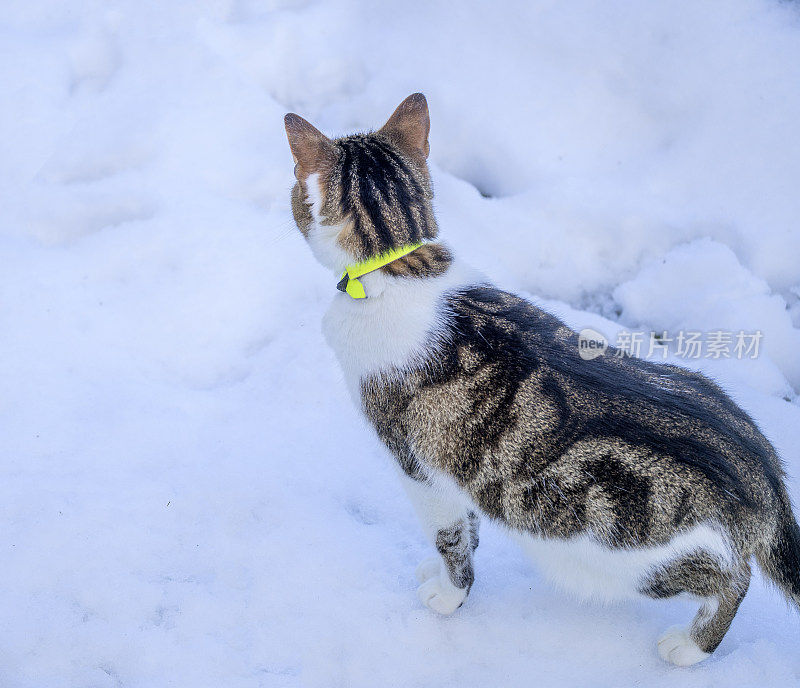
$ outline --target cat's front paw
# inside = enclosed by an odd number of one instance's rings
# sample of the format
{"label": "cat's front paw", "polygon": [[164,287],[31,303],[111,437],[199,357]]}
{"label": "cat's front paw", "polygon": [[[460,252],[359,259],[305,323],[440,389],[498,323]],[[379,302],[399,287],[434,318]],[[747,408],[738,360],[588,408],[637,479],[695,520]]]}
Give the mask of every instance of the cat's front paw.
{"label": "cat's front paw", "polygon": [[468,588],[457,588],[450,580],[438,557],[423,561],[416,569],[416,576],[422,583],[418,589],[418,597],[423,604],[437,613],[445,615],[451,614],[460,607],[468,593]]}
{"label": "cat's front paw", "polygon": [[691,637],[688,631],[680,627],[672,627],[658,640],[658,652],[662,659],[678,666],[689,666],[708,658],[709,654],[700,649]]}

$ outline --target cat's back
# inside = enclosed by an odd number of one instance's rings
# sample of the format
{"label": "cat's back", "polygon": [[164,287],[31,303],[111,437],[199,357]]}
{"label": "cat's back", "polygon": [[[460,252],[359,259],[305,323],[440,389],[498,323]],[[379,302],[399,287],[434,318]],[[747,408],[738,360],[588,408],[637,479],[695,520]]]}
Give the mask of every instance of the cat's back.
{"label": "cat's back", "polygon": [[704,483],[740,503],[766,505],[782,490],[782,468],[773,448],[750,417],[719,386],[700,373],[672,365],[650,362],[626,355],[612,347],[601,356],[587,361],[579,355],[578,335],[556,317],[520,297],[489,286],[478,286],[451,294],[446,307],[453,313],[450,346],[440,353],[439,384],[449,375],[454,383],[469,390],[475,412],[485,429],[485,452],[503,435],[516,436],[516,454],[529,456],[528,465],[534,471],[581,446],[621,445],[661,458],[660,469],[674,471],[677,478],[700,476]]}

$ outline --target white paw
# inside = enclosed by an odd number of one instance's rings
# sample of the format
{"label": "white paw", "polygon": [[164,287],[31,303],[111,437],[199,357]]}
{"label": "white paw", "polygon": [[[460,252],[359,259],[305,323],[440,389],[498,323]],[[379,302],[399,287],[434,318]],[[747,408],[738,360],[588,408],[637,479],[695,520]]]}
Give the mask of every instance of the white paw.
{"label": "white paw", "polygon": [[666,661],[679,666],[689,666],[708,658],[710,654],[702,651],[690,637],[688,630],[677,626],[669,628],[658,642],[658,650],[660,657]]}
{"label": "white paw", "polygon": [[439,575],[435,575],[426,580],[418,589],[418,596],[422,603],[437,613],[445,615],[451,614],[460,607],[467,595],[467,588],[458,588],[453,585],[446,573],[440,571]]}
{"label": "white paw", "polygon": [[438,576],[441,568],[441,557],[435,556],[424,560],[418,565],[415,571],[416,578],[419,583],[423,583],[434,576]]}

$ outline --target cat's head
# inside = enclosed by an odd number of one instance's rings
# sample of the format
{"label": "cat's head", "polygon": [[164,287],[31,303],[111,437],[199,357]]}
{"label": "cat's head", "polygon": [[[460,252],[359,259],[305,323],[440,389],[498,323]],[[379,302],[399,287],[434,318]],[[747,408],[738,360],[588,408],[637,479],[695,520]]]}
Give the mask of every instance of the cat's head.
{"label": "cat's head", "polygon": [[[301,117],[293,113],[285,115],[286,132],[295,164],[296,183],[292,191],[292,209],[297,225],[321,263],[335,271],[342,271],[347,265],[378,256],[396,248],[436,238],[438,230],[432,207],[432,189],[426,160],[429,152],[428,137],[430,126],[427,102],[422,93],[410,95],[401,103],[383,127],[374,132],[330,139]],[[444,248],[427,245],[382,269],[389,274],[411,275],[430,259],[436,262],[436,250],[446,252]]]}

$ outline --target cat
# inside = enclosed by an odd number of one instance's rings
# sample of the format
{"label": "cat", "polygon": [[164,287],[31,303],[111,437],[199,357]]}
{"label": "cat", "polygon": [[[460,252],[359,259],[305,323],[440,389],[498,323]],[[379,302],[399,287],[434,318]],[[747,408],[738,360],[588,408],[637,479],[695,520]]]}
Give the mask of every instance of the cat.
{"label": "cat", "polygon": [[437,613],[451,614],[465,601],[474,579],[473,559],[481,514],[505,526],[556,584],[585,596],[614,599],[637,595],[666,599],[686,592],[701,604],[689,627],[669,629],[657,643],[660,657],[677,665],[691,665],[708,657],[722,641],[749,586],[752,558],[793,604],[800,605],[800,530],[793,514],[780,458],[751,418],[707,377],[680,367],[619,355],[614,348],[589,361],[579,357],[578,335],[557,318],[516,295],[500,290],[459,261],[438,237],[429,169],[429,112],[425,96],[417,92],[402,102],[383,127],[374,132],[329,139],[300,116],[287,113],[284,122],[296,170],[291,205],[297,226],[320,263],[332,270],[340,288],[323,320],[323,330],[340,363],[351,395],[388,449],[427,535],[439,554],[417,567],[420,600]]}

